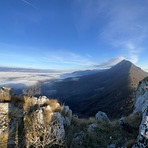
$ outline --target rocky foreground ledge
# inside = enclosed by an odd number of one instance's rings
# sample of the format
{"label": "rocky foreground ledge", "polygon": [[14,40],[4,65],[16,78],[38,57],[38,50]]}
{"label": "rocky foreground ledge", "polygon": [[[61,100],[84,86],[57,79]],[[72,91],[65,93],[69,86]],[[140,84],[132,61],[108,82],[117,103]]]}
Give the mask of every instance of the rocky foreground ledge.
{"label": "rocky foreground ledge", "polygon": [[63,105],[59,104],[57,100],[49,98],[45,96],[38,97],[19,96],[15,95],[11,95],[11,89],[7,88],[1,88],[0,91],[0,148],[11,147],[15,147],[24,148],[22,147],[33,148],[39,147],[46,148],[53,148],[57,147],[58,148],[62,147],[69,148],[92,148],[101,147],[114,148],[118,147],[131,148],[143,148],[147,146],[148,130],[148,112],[147,108],[148,104],[148,78],[147,78],[140,82],[137,91],[135,101],[135,108],[133,113],[126,117],[122,117],[121,119],[114,120],[110,120],[104,112],[98,111],[94,117],[86,119],[81,119],[76,115],[72,113],[68,106]]}
{"label": "rocky foreground ledge", "polygon": [[134,148],[144,148],[146,147],[148,143],[147,144],[148,136],[148,77],[146,78],[142,81],[139,84],[138,88],[136,92],[135,103],[135,108],[134,112],[136,113],[137,111],[142,117],[141,123],[139,127],[139,134],[137,138],[137,140],[133,147]]}

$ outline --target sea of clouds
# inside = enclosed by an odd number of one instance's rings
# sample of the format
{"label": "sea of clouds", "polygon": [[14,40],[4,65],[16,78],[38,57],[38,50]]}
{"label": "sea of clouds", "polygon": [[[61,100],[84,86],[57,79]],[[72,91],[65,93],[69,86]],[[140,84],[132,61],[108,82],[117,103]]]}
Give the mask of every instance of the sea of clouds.
{"label": "sea of clouds", "polygon": [[45,81],[53,79],[57,79],[60,78],[61,73],[57,72],[58,73],[53,72],[55,73],[50,72],[52,73],[43,73],[27,72],[0,72],[0,86],[12,86],[12,85],[17,87],[17,86],[19,87],[25,85],[23,86],[28,86],[37,84],[40,81]]}

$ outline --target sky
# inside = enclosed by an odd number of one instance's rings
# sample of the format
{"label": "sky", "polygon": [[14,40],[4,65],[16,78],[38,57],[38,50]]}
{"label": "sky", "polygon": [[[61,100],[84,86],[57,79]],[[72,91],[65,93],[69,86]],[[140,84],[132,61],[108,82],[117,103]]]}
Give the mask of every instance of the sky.
{"label": "sky", "polygon": [[130,60],[132,62],[145,70],[148,70],[148,62],[147,57],[148,53],[148,1],[146,0],[0,0],[0,66],[15,67],[37,68],[46,69],[66,70],[89,69],[97,67],[100,68],[104,68],[115,64],[124,59]]}

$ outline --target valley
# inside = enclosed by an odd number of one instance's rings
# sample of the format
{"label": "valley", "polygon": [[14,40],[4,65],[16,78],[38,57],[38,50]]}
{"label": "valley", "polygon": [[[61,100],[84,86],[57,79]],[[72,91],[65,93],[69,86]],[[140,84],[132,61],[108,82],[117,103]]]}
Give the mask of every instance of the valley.
{"label": "valley", "polygon": [[129,61],[124,60],[119,63],[111,68],[102,72],[100,72],[88,75],[81,76],[73,78],[69,78],[61,80],[56,80],[51,82],[42,83],[40,84],[41,88],[42,95],[45,95],[49,97],[53,97],[58,99],[63,103],[70,106],[70,107],[73,111],[75,113],[81,116],[86,116],[84,117],[92,116],[99,110],[103,111],[107,113],[109,117],[114,118],[120,117],[122,115],[126,115],[133,111],[133,99],[135,95],[135,91],[139,82],[140,81],[148,75],[148,73],[139,68]]}

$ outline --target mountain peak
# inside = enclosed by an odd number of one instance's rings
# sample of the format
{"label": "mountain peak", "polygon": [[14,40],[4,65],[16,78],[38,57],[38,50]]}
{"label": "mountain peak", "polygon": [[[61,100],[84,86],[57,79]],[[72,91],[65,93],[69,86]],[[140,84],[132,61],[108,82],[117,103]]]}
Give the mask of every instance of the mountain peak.
{"label": "mountain peak", "polygon": [[129,61],[124,59],[125,60],[123,60],[117,64],[115,65],[133,65],[133,63]]}
{"label": "mountain peak", "polygon": [[111,70],[116,71],[121,73],[122,71],[126,72],[130,70],[131,66],[134,65],[133,63],[127,60],[123,60],[117,64],[110,69]]}

